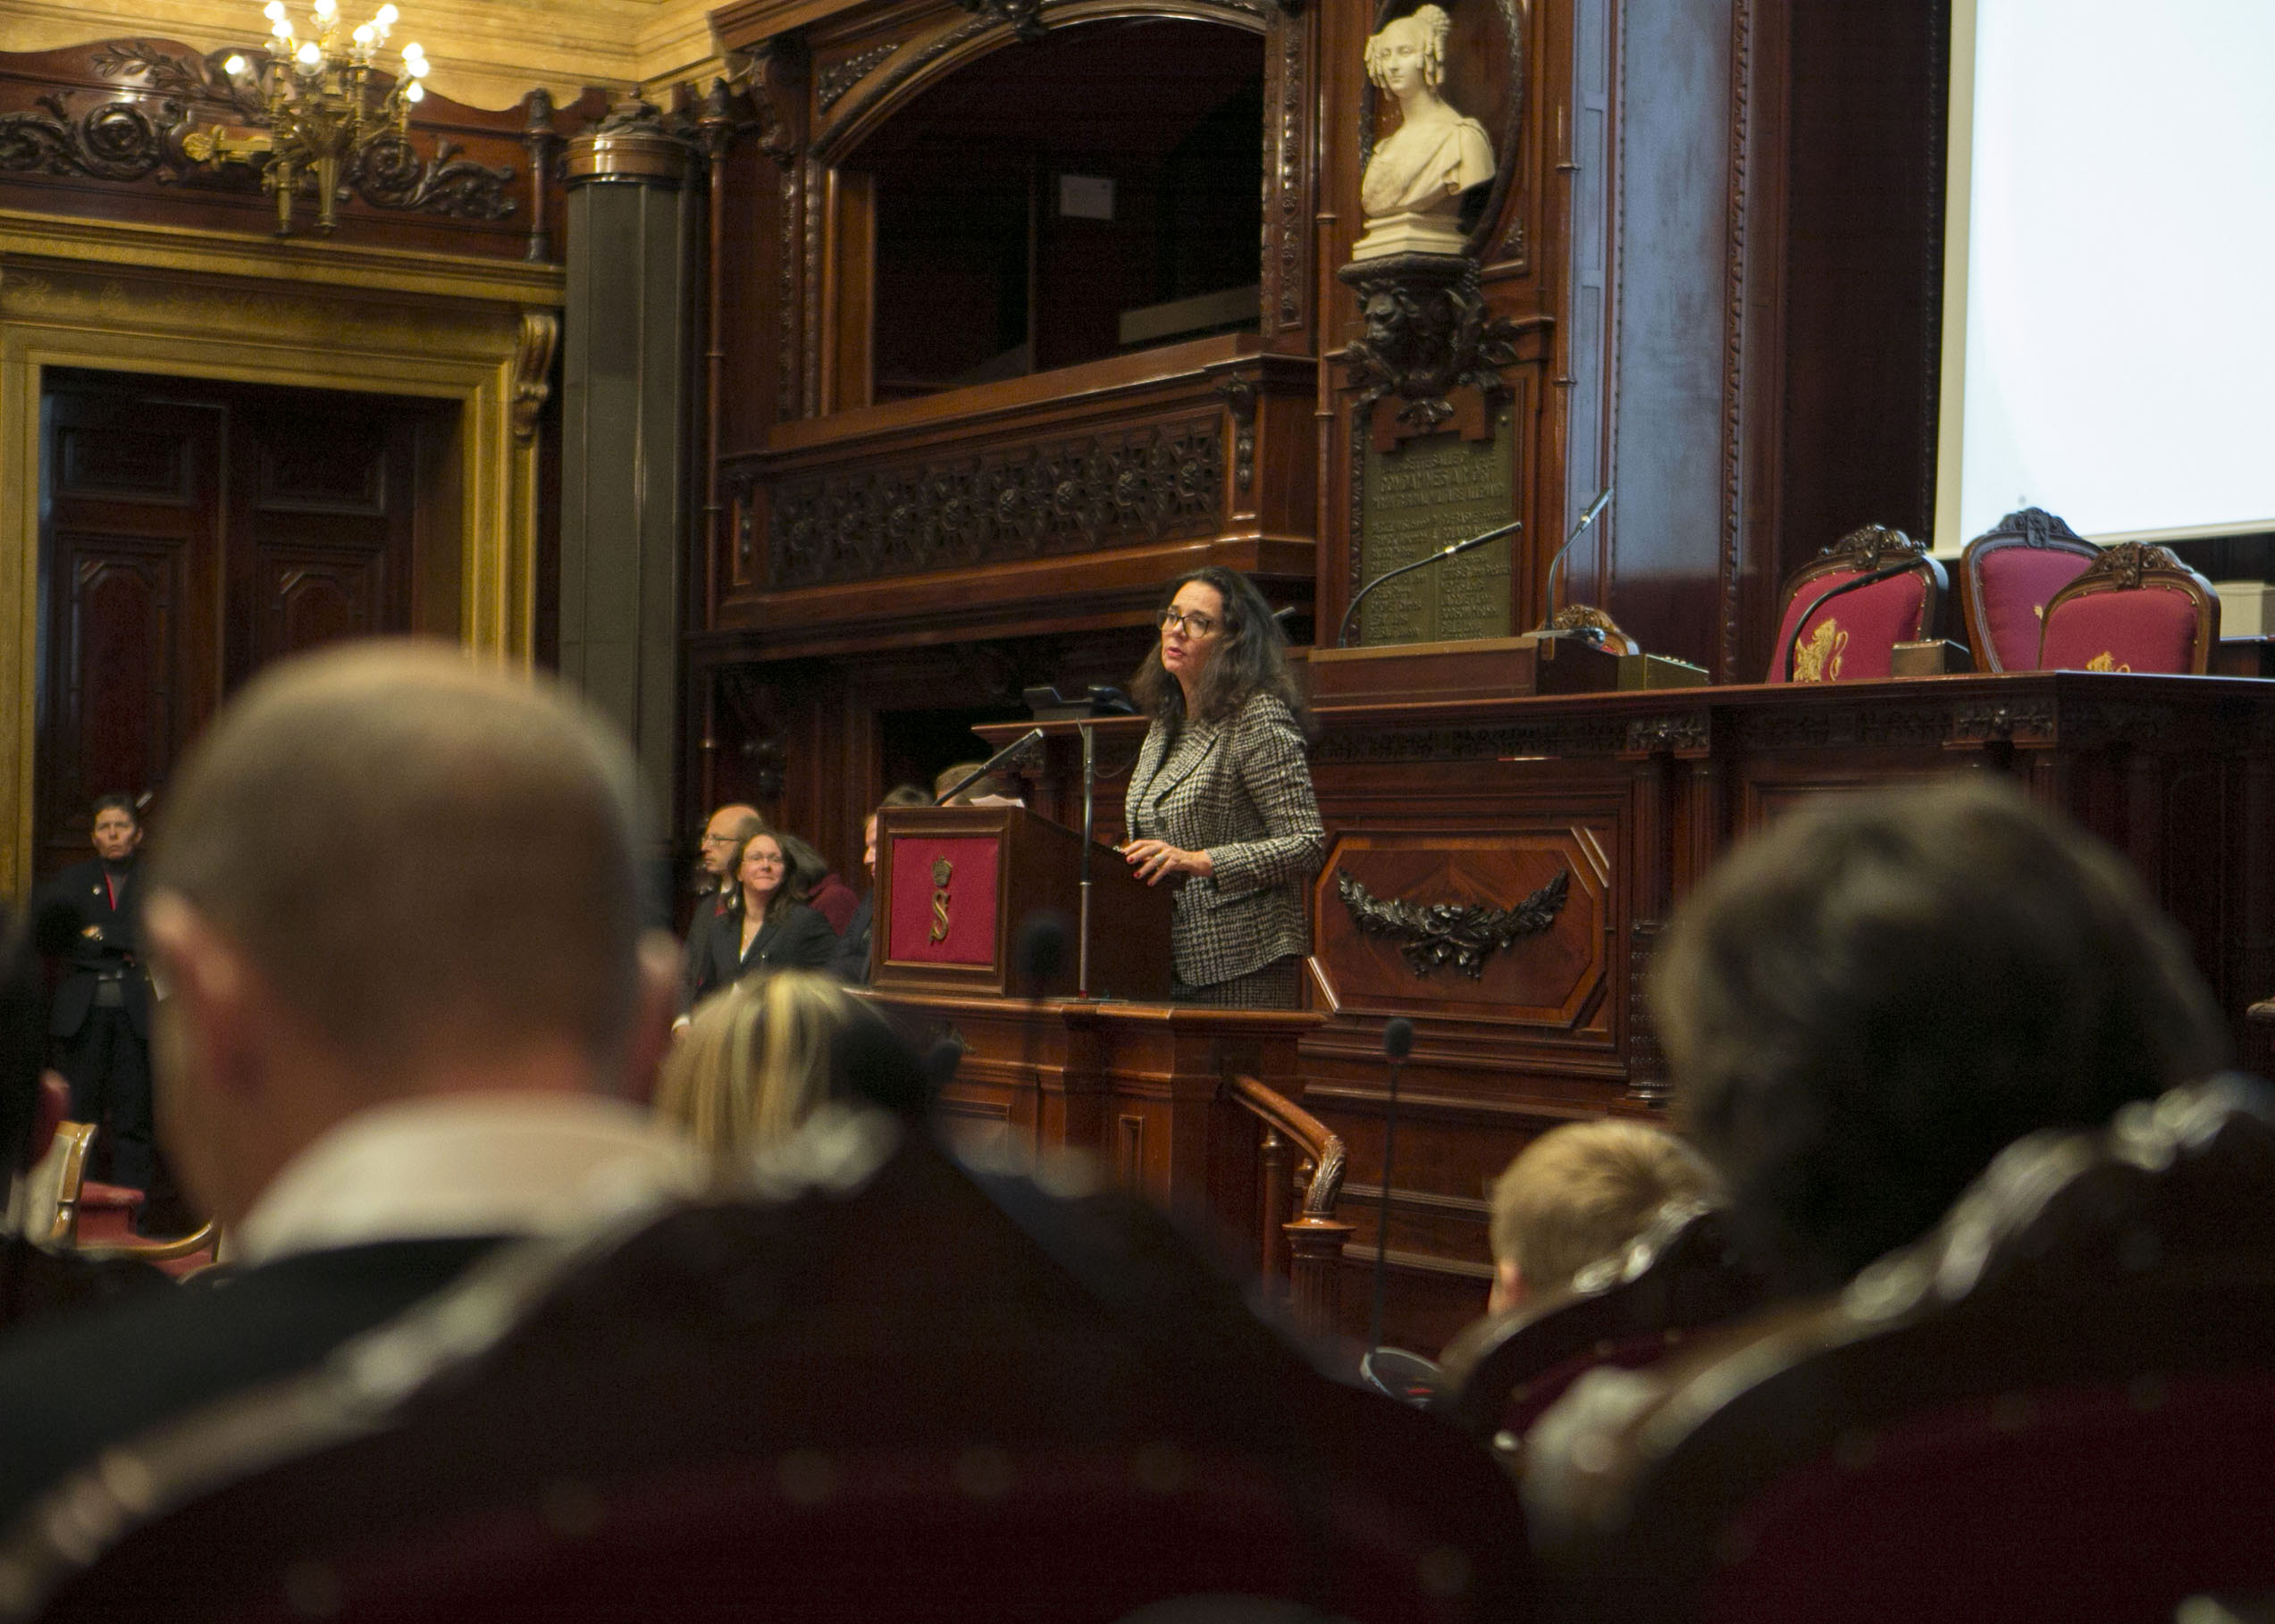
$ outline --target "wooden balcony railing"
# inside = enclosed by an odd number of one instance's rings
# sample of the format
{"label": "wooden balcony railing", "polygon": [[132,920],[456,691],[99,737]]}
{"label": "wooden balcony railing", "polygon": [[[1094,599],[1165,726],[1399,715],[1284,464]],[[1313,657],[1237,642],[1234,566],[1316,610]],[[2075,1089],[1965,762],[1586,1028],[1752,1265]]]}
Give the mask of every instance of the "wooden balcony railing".
{"label": "wooden balcony railing", "polygon": [[1252,1076],[1236,1076],[1230,1081],[1236,1099],[1263,1123],[1260,1205],[1261,1273],[1268,1282],[1285,1283],[1295,1318],[1305,1330],[1322,1336],[1331,1335],[1338,1322],[1342,1251],[1355,1226],[1335,1217],[1347,1162],[1344,1141],[1308,1111]]}

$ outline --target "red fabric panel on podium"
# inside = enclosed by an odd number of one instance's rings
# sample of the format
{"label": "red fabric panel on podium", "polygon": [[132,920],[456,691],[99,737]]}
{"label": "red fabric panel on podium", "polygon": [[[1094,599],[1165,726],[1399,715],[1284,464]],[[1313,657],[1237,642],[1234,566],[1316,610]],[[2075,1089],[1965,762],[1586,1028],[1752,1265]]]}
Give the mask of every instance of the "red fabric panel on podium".
{"label": "red fabric panel on podium", "polygon": [[[996,946],[999,848],[995,835],[953,837],[895,836],[892,845],[891,872],[894,884],[886,957],[892,960],[987,967],[994,963]],[[950,864],[948,929],[943,940],[934,942],[934,864],[944,860]]]}

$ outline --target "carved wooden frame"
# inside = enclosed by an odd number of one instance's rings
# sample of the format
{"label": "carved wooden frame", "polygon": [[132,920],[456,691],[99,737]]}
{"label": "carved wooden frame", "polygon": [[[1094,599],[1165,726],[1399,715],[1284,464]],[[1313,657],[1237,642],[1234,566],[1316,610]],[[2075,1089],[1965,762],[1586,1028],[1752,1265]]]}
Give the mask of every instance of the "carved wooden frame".
{"label": "carved wooden frame", "polygon": [[458,401],[460,640],[472,652],[525,667],[533,657],[539,448],[534,431],[566,288],[560,266],[295,242],[289,262],[267,243],[181,228],[128,227],[0,211],[0,779],[14,790],[16,812],[0,825],[0,896],[21,897],[30,877],[35,757],[41,374],[49,366],[168,374]]}
{"label": "carved wooden frame", "polygon": [[[2058,608],[2075,599],[2111,592],[2149,589],[2178,591],[2192,599],[2197,614],[2187,674],[2205,674],[2220,634],[2220,599],[2208,580],[2164,547],[2126,541],[2100,549],[2097,562],[2048,599],[2044,627],[2052,626]],[[2042,661],[2044,627],[2041,630]]]}
{"label": "carved wooden frame", "polygon": [[1976,670],[1994,674],[2007,669],[1999,659],[1984,603],[1983,559],[1992,553],[2017,546],[2072,554],[2092,560],[2099,558],[2101,550],[2071,530],[2060,517],[2037,508],[2027,508],[2007,515],[1988,531],[1970,540],[1962,551],[1960,565],[1967,629]]}
{"label": "carved wooden frame", "polygon": [[[1916,639],[1939,635],[1948,581],[1943,565],[1902,531],[1869,523],[1848,533],[1789,577],[1779,592],[1774,626],[1781,637],[1790,607],[1811,583],[1829,574],[1844,572],[1867,573],[1909,555],[1916,560],[1912,571],[1922,582],[1923,591],[1919,614],[1912,634]],[[1789,649],[1780,645],[1772,649],[1770,671],[1763,680],[1777,680],[1774,674],[1782,671]]]}

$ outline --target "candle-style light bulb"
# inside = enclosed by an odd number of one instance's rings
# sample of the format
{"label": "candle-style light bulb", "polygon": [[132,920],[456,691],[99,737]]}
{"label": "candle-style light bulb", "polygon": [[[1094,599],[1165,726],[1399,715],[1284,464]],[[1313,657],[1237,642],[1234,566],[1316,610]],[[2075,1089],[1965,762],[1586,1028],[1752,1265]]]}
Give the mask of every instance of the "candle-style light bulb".
{"label": "candle-style light bulb", "polygon": [[378,9],[374,20],[381,27],[391,27],[399,18],[399,13],[394,4],[383,4]]}
{"label": "candle-style light bulb", "polygon": [[224,73],[232,78],[241,74],[245,71],[248,64],[245,57],[240,54],[232,54],[223,61],[222,67]]}
{"label": "candle-style light bulb", "polygon": [[359,25],[353,30],[352,38],[358,46],[368,48],[374,42],[376,37],[374,27],[369,23]]}
{"label": "candle-style light bulb", "polygon": [[337,13],[337,0],[314,0],[313,12],[316,18],[328,21]]}
{"label": "candle-style light bulb", "polygon": [[279,19],[273,27],[273,35],[280,41],[289,46],[294,38],[293,26],[289,19]]}
{"label": "candle-style light bulb", "polygon": [[305,67],[314,68],[321,63],[323,54],[315,41],[301,43],[296,55],[297,61]]}
{"label": "candle-style light bulb", "polygon": [[425,93],[422,85],[415,79],[405,90],[406,100],[412,103],[417,103],[424,99]]}
{"label": "candle-style light bulb", "polygon": [[264,14],[273,22],[282,20],[287,13],[283,0],[269,0],[264,10]]}

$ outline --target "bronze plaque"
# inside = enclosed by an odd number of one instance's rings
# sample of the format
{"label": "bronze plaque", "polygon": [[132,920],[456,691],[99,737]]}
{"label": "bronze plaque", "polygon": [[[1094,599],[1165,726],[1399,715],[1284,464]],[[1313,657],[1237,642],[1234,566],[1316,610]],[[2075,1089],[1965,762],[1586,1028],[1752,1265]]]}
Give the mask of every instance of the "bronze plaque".
{"label": "bronze plaque", "polygon": [[[1505,403],[1493,409],[1490,439],[1465,439],[1454,430],[1402,440],[1394,451],[1364,448],[1360,524],[1361,585],[1390,569],[1514,518],[1510,409]],[[1359,643],[1364,646],[1502,637],[1511,635],[1511,542],[1507,536],[1471,553],[1410,573],[1378,589],[1361,607]]]}

